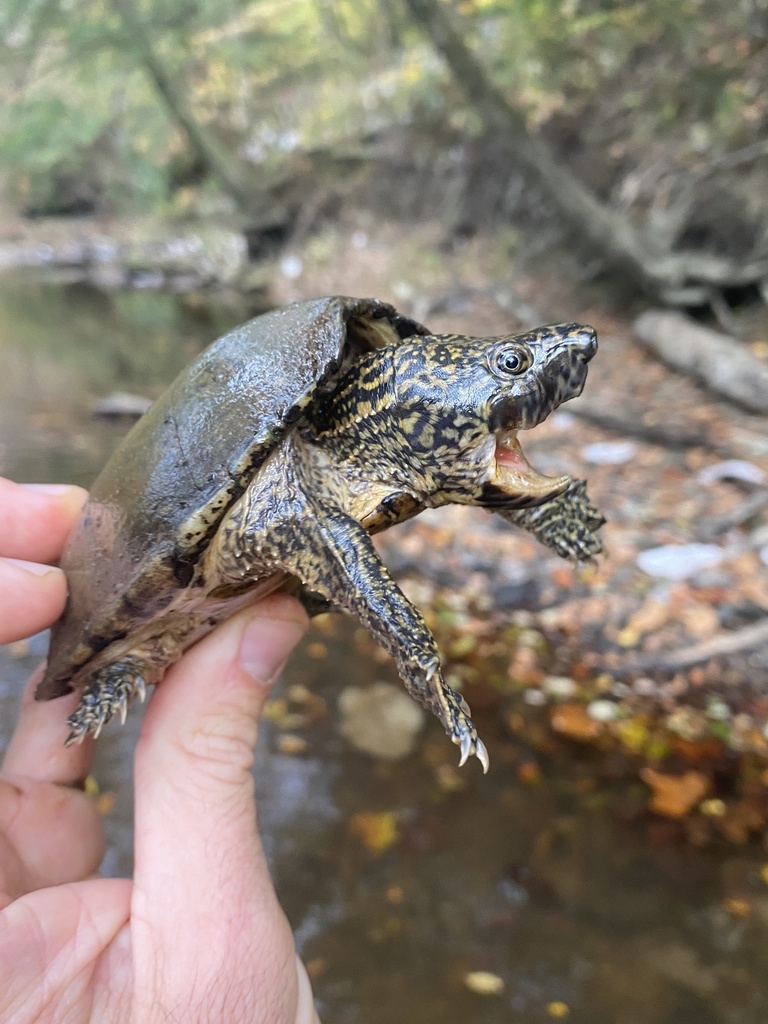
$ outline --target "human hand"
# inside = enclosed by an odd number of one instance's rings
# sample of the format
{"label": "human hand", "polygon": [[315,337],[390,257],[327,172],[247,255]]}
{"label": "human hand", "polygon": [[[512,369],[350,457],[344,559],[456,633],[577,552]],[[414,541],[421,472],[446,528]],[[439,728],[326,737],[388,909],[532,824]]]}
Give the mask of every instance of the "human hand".
{"label": "human hand", "polygon": [[[227,621],[187,653],[168,673],[147,708],[135,756],[135,879],[103,879],[96,874],[104,848],[101,820],[93,804],[78,787],[89,772],[93,741],[65,748],[66,719],[77,703],[76,693],[47,704],[33,699],[40,672],[27,685],[17,729],[9,745],[0,783],[0,1020],[15,1024],[200,1022],[266,1024],[317,1024],[308,977],[296,955],[291,931],[274,893],[256,827],[252,764],[258,719],[270,686],[307,625],[303,609],[286,595],[274,595]],[[0,479],[0,622],[0,644],[23,638],[51,624],[62,612],[66,596],[64,573],[48,564],[57,560],[85,495],[79,488],[28,488]]]}

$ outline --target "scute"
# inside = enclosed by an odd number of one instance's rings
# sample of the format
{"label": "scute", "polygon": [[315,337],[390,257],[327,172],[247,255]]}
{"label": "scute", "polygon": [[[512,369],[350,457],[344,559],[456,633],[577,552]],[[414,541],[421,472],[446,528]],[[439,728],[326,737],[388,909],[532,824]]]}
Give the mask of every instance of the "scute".
{"label": "scute", "polygon": [[249,480],[313,396],[345,362],[366,351],[428,330],[381,301],[331,297],[296,304],[255,318],[216,341],[181,374],[126,437],[93,486],[84,514],[62,557],[71,592],[64,615],[54,628],[47,672],[36,694],[43,700],[71,691],[76,676],[94,654],[159,612],[189,580],[192,569],[228,507],[243,493]]}

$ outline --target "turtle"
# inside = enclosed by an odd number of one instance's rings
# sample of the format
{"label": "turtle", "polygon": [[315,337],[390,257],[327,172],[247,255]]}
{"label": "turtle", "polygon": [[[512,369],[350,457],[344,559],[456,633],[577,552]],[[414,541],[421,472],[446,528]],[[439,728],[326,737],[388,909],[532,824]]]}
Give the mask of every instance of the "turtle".
{"label": "turtle", "polygon": [[240,608],[281,587],[297,596],[312,615],[336,608],[355,614],[394,659],[409,692],[437,716],[465,762],[474,753],[487,771],[489,756],[472,723],[466,700],[443,681],[437,644],[420,614],[389,575],[370,537],[427,509],[452,503],[482,506],[527,529],[564,558],[589,559],[599,552],[602,517],[587,497],[584,480],[539,475],[522,455],[517,432],[538,425],[558,404],[581,393],[597,343],[593,328],[573,322],[497,338],[434,333],[382,300],[333,296],[293,304],[254,318],[218,339],[187,367],[123,439],[94,484],[60,561],[70,588],[64,614],[52,631],[47,669],[35,695],[45,701],[81,689],[80,703],[69,719],[68,744],[96,734],[156,682],[183,651]]}

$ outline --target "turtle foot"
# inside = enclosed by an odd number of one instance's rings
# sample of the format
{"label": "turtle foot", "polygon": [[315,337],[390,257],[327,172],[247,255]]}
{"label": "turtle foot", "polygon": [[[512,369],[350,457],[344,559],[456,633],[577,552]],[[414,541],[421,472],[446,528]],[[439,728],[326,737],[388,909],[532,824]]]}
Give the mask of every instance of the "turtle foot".
{"label": "turtle foot", "polygon": [[462,767],[473,753],[482,765],[484,774],[488,772],[490,763],[487,748],[478,735],[470,716],[470,709],[465,699],[446,685],[444,689],[450,717],[450,722],[447,729],[453,743],[460,747],[461,754],[458,766]]}
{"label": "turtle foot", "polygon": [[125,659],[106,666],[97,672],[82,693],[79,705],[68,721],[71,731],[65,742],[66,746],[82,742],[88,734],[98,737],[104,725],[117,714],[124,724],[129,704],[137,695],[142,702],[146,696],[146,682],[137,663]]}
{"label": "turtle foot", "polygon": [[592,563],[602,550],[602,542],[599,532],[606,519],[591,502],[586,492],[586,481],[574,478],[564,492],[538,506],[520,510],[499,510],[502,517],[517,526],[529,531],[543,544],[562,558],[578,562]]}

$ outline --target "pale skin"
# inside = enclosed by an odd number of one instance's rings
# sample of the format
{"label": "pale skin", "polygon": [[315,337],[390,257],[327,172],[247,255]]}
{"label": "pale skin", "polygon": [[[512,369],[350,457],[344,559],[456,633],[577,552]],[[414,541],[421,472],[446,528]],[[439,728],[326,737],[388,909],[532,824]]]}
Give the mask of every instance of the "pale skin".
{"label": "pale skin", "polygon": [[[65,748],[66,719],[78,703],[76,693],[45,704],[31,698],[40,673],[30,680],[0,778],[0,1020],[19,1024],[169,1024],[318,1024],[308,979],[270,879],[257,829],[252,766],[259,717],[272,683],[307,624],[301,605],[284,595],[274,595],[226,622],[189,651],[169,672],[148,706],[135,756],[135,872],[133,880],[104,878],[97,874],[104,848],[103,824],[92,801],[78,788],[91,769],[92,740]],[[0,478],[0,645],[21,639],[46,627],[60,615],[67,595],[63,572],[53,567],[86,494],[76,487],[31,489]]]}

